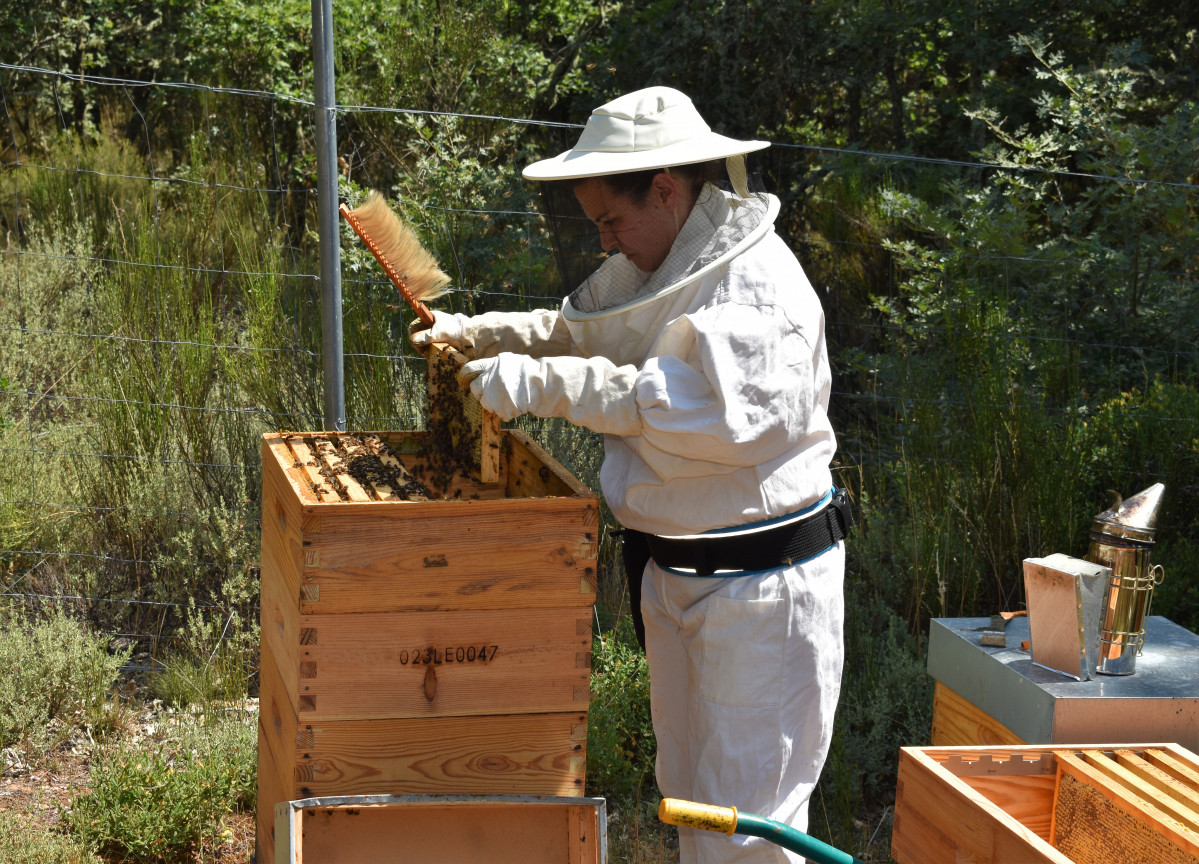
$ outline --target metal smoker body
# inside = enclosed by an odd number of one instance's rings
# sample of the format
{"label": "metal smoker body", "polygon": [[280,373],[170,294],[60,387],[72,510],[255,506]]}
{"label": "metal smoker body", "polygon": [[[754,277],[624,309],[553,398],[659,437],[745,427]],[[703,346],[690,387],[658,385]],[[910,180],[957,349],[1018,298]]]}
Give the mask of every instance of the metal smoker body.
{"label": "metal smoker body", "polygon": [[1091,528],[1088,560],[1111,568],[1112,573],[1105,592],[1100,627],[1097,673],[1112,675],[1129,675],[1135,673],[1135,662],[1144,645],[1144,620],[1149,611],[1153,590],[1162,580],[1164,573],[1162,566],[1150,564],[1157,512],[1165,485],[1158,483],[1095,517]]}

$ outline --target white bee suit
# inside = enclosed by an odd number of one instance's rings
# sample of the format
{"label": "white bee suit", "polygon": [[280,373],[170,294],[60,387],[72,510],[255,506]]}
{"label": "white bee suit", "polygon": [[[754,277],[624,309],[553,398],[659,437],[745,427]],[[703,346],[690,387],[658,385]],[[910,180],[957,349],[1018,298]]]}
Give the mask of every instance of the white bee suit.
{"label": "white bee suit", "polygon": [[[472,389],[485,407],[507,419],[523,413],[562,417],[604,434],[603,494],[620,524],[638,531],[676,537],[782,519],[821,503],[831,488],[830,463],[837,443],[827,415],[830,379],[820,302],[796,259],[772,228],[779,202],[768,194],[745,199],[709,186],[701,193],[663,265],[653,274],[640,273],[623,255],[611,256],[558,311],[438,317],[428,339],[451,338],[488,360],[476,363]],[[839,543],[822,554],[789,567],[728,577],[699,577],[647,564],[643,599],[654,724],[659,746],[658,779],[662,795],[730,806],[806,829],[807,802],[828,751],[841,674],[843,545]],[[765,840],[681,830],[682,862],[783,861],[788,853]]]}

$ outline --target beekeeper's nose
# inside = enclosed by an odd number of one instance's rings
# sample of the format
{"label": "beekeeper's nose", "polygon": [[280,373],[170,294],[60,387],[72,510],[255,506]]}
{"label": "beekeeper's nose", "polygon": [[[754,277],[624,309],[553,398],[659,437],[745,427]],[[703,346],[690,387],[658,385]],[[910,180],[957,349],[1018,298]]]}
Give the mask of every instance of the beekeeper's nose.
{"label": "beekeeper's nose", "polygon": [[610,228],[599,227],[599,236],[602,249],[606,252],[618,251],[619,246],[618,239],[618,234]]}

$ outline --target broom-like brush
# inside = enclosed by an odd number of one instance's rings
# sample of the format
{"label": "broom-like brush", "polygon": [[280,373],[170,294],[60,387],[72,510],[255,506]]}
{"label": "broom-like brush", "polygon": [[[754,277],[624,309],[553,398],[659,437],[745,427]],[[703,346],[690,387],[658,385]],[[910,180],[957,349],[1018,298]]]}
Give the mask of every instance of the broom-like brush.
{"label": "broom-like brush", "polygon": [[391,210],[378,192],[371,192],[366,201],[358,208],[352,209],[342,202],[338,210],[378,261],[403,298],[427,327],[433,325],[433,317],[422,301],[434,299],[446,292],[450,277],[439,268],[435,259],[422,245],[412,230]]}
{"label": "broom-like brush", "polygon": [[[434,470],[453,472],[461,454],[448,451],[459,446],[470,450],[470,459],[481,483],[497,483],[500,475],[501,430],[499,418],[493,413],[482,409],[478,402],[457,387],[450,389],[440,383],[443,370],[448,370],[449,381],[453,382],[466,357],[455,349],[445,344],[430,346],[429,378],[431,427],[439,427],[443,433],[429,436],[434,443],[433,459],[443,464]],[[380,193],[372,192],[360,207],[352,209],[342,202],[339,211],[378,261],[401,295],[427,328],[434,323],[433,316],[421,301],[442,296],[450,279],[438,267],[434,258],[423,248],[415,235],[386,204]],[[435,398],[434,389],[443,395]]]}

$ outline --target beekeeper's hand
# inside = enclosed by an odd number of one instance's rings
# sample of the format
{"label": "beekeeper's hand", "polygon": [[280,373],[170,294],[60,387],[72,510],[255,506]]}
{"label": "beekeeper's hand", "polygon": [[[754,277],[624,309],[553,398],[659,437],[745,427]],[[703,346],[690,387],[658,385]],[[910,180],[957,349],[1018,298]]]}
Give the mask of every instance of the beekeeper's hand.
{"label": "beekeeper's hand", "polygon": [[495,357],[470,361],[462,367],[458,380],[469,383],[472,393],[483,407],[506,421],[525,413],[546,417],[561,417],[603,434],[634,435],[640,432],[641,422],[635,396],[636,368],[630,365],[618,367],[603,357],[587,358],[560,356],[535,359],[522,354],[503,352]]}
{"label": "beekeeper's hand", "polygon": [[541,310],[523,312],[506,312],[494,311],[472,316],[433,311],[434,324],[428,328],[423,328],[418,319],[409,329],[409,337],[415,347],[421,350],[433,342],[446,342],[471,357],[494,357],[503,351],[540,356],[549,356],[571,353],[572,341],[568,329],[555,310]]}
{"label": "beekeeper's hand", "polygon": [[473,360],[463,365],[457,375],[457,379],[461,387],[464,389],[470,388],[473,381],[479,377],[489,366],[494,364],[498,361],[498,357],[479,360]]}
{"label": "beekeeper's hand", "polygon": [[461,350],[464,346],[464,324],[465,316],[441,311],[431,310],[434,321],[431,326],[426,326],[419,317],[414,319],[408,330],[410,342],[418,349],[422,349],[434,342],[446,343]]}

